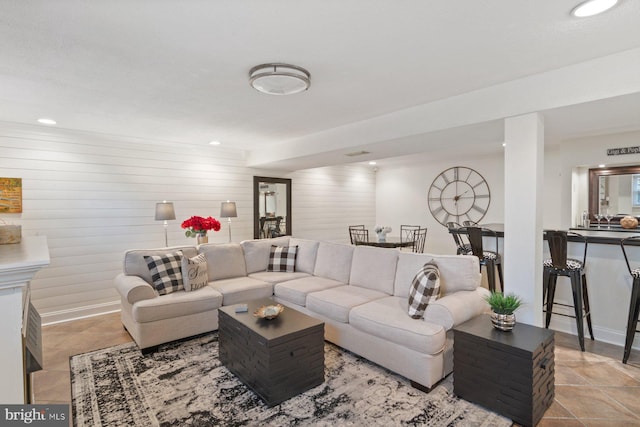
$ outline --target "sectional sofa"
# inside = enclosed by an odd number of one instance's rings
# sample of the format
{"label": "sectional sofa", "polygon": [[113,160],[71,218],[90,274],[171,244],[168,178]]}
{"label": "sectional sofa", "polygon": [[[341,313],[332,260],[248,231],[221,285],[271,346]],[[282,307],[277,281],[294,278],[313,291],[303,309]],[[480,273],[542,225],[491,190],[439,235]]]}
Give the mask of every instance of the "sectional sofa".
{"label": "sectional sofa", "polygon": [[[481,278],[477,256],[418,254],[389,249],[301,239],[284,236],[279,238],[229,243],[126,251],[124,258],[124,271],[115,278],[115,285],[121,296],[121,315],[123,324],[141,349],[146,350],[162,343],[218,329],[218,308],[259,298],[267,297],[325,322],[325,339],[406,377],[417,387],[428,390],[453,370],[453,327],[489,309],[483,297],[489,292],[480,286]],[[180,291],[160,296],[154,288],[144,256],[179,251],[188,258],[204,253],[207,263],[209,285],[193,291]],[[440,273],[441,297],[428,305],[422,319],[413,319],[408,314],[408,294],[414,276],[425,263],[432,260],[437,263]],[[294,272],[266,271],[272,246],[298,246]]]}

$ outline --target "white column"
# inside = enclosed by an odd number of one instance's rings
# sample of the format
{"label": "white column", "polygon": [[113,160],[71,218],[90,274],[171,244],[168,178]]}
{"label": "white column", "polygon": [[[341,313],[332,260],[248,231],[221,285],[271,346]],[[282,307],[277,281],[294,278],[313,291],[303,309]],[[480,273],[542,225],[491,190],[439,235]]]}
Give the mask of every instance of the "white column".
{"label": "white column", "polygon": [[505,119],[505,205],[504,270],[506,293],[514,293],[523,299],[524,304],[516,313],[517,321],[542,327],[542,210],[542,194],[544,166],[544,126],[542,116],[536,112],[516,117]]}
{"label": "white column", "polygon": [[25,404],[25,393],[22,338],[23,334],[23,293],[27,288],[30,281],[38,270],[49,264],[49,256],[46,237],[24,237],[20,244],[0,245],[0,323],[2,327],[0,331],[0,339],[2,343],[2,351],[0,351],[0,377],[2,381],[0,388],[0,403],[7,404]]}

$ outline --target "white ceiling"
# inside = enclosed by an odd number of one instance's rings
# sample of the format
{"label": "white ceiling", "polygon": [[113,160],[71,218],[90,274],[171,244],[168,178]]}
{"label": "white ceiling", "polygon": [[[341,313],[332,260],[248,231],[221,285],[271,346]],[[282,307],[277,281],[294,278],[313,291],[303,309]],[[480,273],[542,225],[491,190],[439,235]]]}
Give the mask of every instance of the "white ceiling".
{"label": "white ceiling", "polygon": [[[579,0],[295,0],[180,0],[38,0],[4,1],[0,16],[0,121],[32,123],[39,117],[54,117],[63,128],[197,144],[219,139],[226,146],[257,152],[279,152],[270,160],[252,162],[263,167],[299,168],[362,160],[344,157],[344,151],[368,150],[377,159],[450,146],[453,142],[484,144],[502,139],[502,120],[469,120],[465,126],[447,126],[409,135],[393,118],[401,113],[511,81],[525,81],[535,75],[640,48],[640,0],[621,0],[617,7],[597,17],[578,20],[568,14]],[[630,91],[543,110],[548,142],[592,134],[640,129],[640,91]],[[312,84],[308,92],[286,97],[267,96],[252,89],[247,82],[250,67],[266,62],[288,62],[310,70]],[[384,137],[340,142],[340,130],[359,123],[363,128],[388,119]],[[293,153],[286,143],[307,154]]]}

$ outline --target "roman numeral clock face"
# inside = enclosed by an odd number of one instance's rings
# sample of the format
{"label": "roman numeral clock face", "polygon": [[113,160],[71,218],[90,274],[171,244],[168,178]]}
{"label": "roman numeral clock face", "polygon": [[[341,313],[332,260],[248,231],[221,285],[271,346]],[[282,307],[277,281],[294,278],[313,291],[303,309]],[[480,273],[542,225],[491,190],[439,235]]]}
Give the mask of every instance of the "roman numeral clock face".
{"label": "roman numeral clock face", "polygon": [[476,171],[466,167],[457,166],[448,169],[439,174],[434,180],[429,189],[428,196],[429,209],[435,219],[444,226],[449,222],[455,222],[460,224],[464,221],[480,222],[487,212],[490,202],[490,189],[484,178]]}

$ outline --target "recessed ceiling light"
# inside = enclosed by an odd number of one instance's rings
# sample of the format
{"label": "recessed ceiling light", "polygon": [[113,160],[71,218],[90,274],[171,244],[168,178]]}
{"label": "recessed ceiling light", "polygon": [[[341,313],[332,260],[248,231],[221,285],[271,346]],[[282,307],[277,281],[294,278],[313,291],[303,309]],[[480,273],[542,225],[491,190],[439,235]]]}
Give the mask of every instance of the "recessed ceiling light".
{"label": "recessed ceiling light", "polygon": [[212,145],[221,145],[221,142],[216,140],[212,140],[214,141],[210,141],[209,144]]}
{"label": "recessed ceiling light", "polygon": [[49,118],[41,118],[36,121],[39,123],[49,125],[55,125],[58,123],[54,120]]}
{"label": "recessed ceiling light", "polygon": [[576,17],[588,17],[596,15],[602,13],[607,10],[611,8],[617,4],[618,0],[589,0],[584,2],[583,2],[574,8],[571,12],[572,15]]}
{"label": "recessed ceiling light", "polygon": [[599,168],[603,168],[607,165],[603,164],[599,164],[598,166]]}
{"label": "recessed ceiling light", "polygon": [[375,165],[378,164],[374,161],[371,161],[367,164],[371,165]]}
{"label": "recessed ceiling light", "polygon": [[503,142],[502,145],[504,147],[506,147],[506,142]]}

